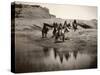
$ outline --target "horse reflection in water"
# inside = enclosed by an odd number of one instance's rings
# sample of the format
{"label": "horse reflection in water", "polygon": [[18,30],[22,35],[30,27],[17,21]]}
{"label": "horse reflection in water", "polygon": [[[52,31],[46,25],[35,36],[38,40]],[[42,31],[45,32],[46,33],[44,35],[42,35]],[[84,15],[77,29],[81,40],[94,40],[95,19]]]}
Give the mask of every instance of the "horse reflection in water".
{"label": "horse reflection in water", "polygon": [[[62,48],[44,48],[43,52],[44,50],[45,59],[45,63],[48,64],[48,63],[53,65],[51,66],[54,68],[55,67],[56,70],[64,69],[81,69],[79,68],[83,69],[86,68],[84,69],[93,67],[96,68],[97,67],[96,63],[96,59],[97,59],[95,55],[92,54],[85,51],[76,50],[72,51],[65,50]],[[54,63],[56,65],[60,67],[58,69],[54,66],[53,66]]]}
{"label": "horse reflection in water", "polygon": [[49,56],[51,52],[52,53],[52,57],[53,55],[56,62],[58,56],[60,62],[63,63],[64,57],[67,62],[72,56],[74,59],[78,59],[77,58],[78,51],[68,52],[70,51],[62,52],[61,53],[60,48],[54,48],[51,50],[48,49],[50,48],[45,47],[43,51],[44,51],[45,56]]}
{"label": "horse reflection in water", "polygon": [[60,49],[54,48],[54,55],[56,60],[58,54],[61,64],[62,63],[65,56],[66,60],[68,60],[70,56],[69,52],[64,53],[57,51]]}
{"label": "horse reflection in water", "polygon": [[[26,72],[35,71],[33,72],[42,71],[50,71],[65,70],[70,70],[79,69],[83,69],[96,68],[97,66],[97,56],[94,54],[90,52],[89,53],[85,51],[81,51],[83,50],[79,51],[79,50],[69,51],[63,48],[52,48],[45,47],[41,48],[41,50],[28,51],[25,53],[21,53],[21,57],[20,58],[18,62],[17,60],[17,72]],[[22,61],[23,59],[24,61],[24,62]],[[23,66],[25,67],[22,67]]]}
{"label": "horse reflection in water", "polygon": [[63,48],[49,48],[45,47],[44,49],[43,47],[43,53],[44,57],[43,60],[43,64],[44,62],[46,66],[49,66],[45,68],[48,68],[52,70],[60,70],[75,69],[81,69],[79,68],[84,69],[84,68],[87,69],[85,68],[98,67],[94,64],[96,63],[95,58],[96,60],[96,56],[92,54],[85,51],[76,50],[70,51]]}

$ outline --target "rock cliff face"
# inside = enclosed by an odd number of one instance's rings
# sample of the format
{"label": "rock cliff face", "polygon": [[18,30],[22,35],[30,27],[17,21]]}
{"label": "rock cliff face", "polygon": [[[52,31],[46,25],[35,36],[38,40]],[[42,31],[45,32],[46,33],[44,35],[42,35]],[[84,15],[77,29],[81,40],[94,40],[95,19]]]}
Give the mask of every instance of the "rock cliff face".
{"label": "rock cliff face", "polygon": [[56,16],[49,13],[49,9],[45,7],[41,7],[40,5],[31,5],[19,4],[15,4],[15,17],[18,18],[24,18],[37,19],[45,18],[46,19],[51,18],[55,18]]}
{"label": "rock cliff face", "polygon": [[[54,24],[52,23],[57,22],[59,24],[60,23],[64,24],[65,19],[67,22],[68,23],[72,24],[72,23],[74,19],[68,19],[56,18],[56,16],[52,14],[50,14],[49,9],[45,7],[41,7],[40,5],[30,5],[22,4],[12,3],[12,6],[16,5],[15,6],[15,10],[14,12],[13,7],[11,11],[15,13],[15,16],[14,18],[13,14],[14,15],[13,13],[12,16],[11,17],[13,18],[11,19],[17,18],[16,19],[16,25],[30,25],[28,24],[33,25],[34,24],[39,26],[42,27],[43,25],[43,23]],[[91,28],[95,28],[96,30],[97,26],[97,20],[96,19],[86,20],[82,20],[76,19],[79,24],[80,28],[85,28],[86,29]],[[13,23],[14,25],[13,21],[12,19],[12,24]]]}

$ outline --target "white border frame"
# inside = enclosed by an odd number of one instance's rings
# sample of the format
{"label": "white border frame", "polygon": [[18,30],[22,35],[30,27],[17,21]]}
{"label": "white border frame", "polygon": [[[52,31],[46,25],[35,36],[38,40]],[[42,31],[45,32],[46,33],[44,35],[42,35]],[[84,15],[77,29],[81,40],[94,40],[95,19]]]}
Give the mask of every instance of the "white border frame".
{"label": "white border frame", "polygon": [[[100,0],[0,0],[0,75],[13,75],[15,74],[11,73],[10,69],[11,65],[10,66],[11,62],[11,41],[10,43],[11,39],[10,35],[11,31],[10,33],[11,27],[10,29],[11,25],[10,14],[11,13],[10,10],[11,12],[10,5],[11,7],[11,2],[16,1],[32,2],[46,3],[50,3],[63,4],[68,4],[83,5],[98,6],[98,20],[100,19],[100,9],[99,11],[100,7]],[[100,68],[100,67],[97,68],[99,69],[92,69],[86,70],[88,69],[82,70],[75,70],[65,71],[49,72],[32,73],[25,73],[25,75],[34,75],[32,74],[37,75],[43,74],[41,75],[48,75],[46,74],[50,75],[54,74],[55,75],[67,75],[65,74],[70,75],[70,74],[73,75],[78,74],[78,75],[82,74],[80,75],[86,75],[84,74],[89,75],[87,74],[95,75],[99,75],[100,71],[99,72]],[[100,21],[98,21],[98,39],[99,40],[100,40],[99,35],[100,37],[99,31],[100,33],[100,25],[99,27]],[[99,47],[100,42],[98,41],[98,55],[98,59],[100,59],[100,50],[99,52],[100,45]],[[100,60],[98,60],[99,65],[98,66],[100,66]]]}

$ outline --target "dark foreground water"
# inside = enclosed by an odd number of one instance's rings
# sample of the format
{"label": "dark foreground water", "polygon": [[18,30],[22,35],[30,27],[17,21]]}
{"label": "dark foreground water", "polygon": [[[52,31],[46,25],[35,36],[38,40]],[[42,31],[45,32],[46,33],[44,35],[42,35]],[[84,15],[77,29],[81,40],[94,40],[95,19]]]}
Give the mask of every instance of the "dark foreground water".
{"label": "dark foreground water", "polygon": [[16,59],[16,72],[34,72],[45,71],[49,71],[64,70],[68,70],[81,69],[96,68],[97,66],[97,57],[95,53],[93,53],[85,51],[69,51],[67,50],[63,51],[62,48],[42,48],[42,50],[34,50],[23,52],[19,54],[18,55]]}

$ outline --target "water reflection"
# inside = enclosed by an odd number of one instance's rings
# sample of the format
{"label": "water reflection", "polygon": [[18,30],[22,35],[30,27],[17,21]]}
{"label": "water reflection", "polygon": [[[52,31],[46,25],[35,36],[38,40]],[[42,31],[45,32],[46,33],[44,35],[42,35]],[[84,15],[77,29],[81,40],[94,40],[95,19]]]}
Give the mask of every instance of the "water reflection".
{"label": "water reflection", "polygon": [[[47,57],[46,53],[47,55],[48,52],[48,60],[52,61],[48,63],[55,64],[59,64],[60,68],[63,69],[73,69],[88,68],[95,66],[94,65],[95,64],[96,64],[97,61],[95,61],[97,58],[97,56],[92,53],[91,55],[91,52],[89,53],[85,51],[81,51],[77,50],[72,51],[64,50],[63,52],[62,48],[51,48],[47,49],[47,52],[45,52],[45,51],[44,49],[44,53]],[[96,65],[95,65],[96,68],[98,66]],[[46,63],[47,65],[47,62],[43,62]],[[94,66],[91,66],[89,65],[93,65]],[[47,60],[47,59],[43,58],[46,60]],[[94,63],[92,63],[93,61]]]}
{"label": "water reflection", "polygon": [[78,51],[73,51],[73,56],[76,60],[77,58]]}
{"label": "water reflection", "polygon": [[[52,57],[53,55],[56,61],[57,57],[57,55],[59,59],[62,64],[63,62],[64,57],[67,62],[69,58],[70,60],[71,56],[72,53],[72,57],[75,59],[77,59],[78,51],[77,50],[75,51],[70,52],[66,50],[66,52],[59,51],[62,49],[58,48],[43,48],[43,49],[45,56],[49,56],[50,54],[52,51]],[[49,51],[51,50],[51,52]]]}
{"label": "water reflection", "polygon": [[68,60],[70,56],[70,54],[67,50],[66,53],[63,53],[59,51],[59,48],[53,48],[55,58],[56,60],[57,54],[59,58],[61,63],[62,63],[65,56],[66,60]]}
{"label": "water reflection", "polygon": [[56,60],[57,55],[58,51],[57,53],[57,48],[54,48],[54,56]]}
{"label": "water reflection", "polygon": [[45,47],[43,49],[45,56],[49,56],[49,48]]}
{"label": "water reflection", "polygon": [[69,51],[65,49],[65,50],[62,48],[50,48],[44,47],[46,48],[42,48],[38,50],[39,49],[33,50],[28,50],[17,55],[16,62],[17,60],[16,65],[17,67],[16,68],[17,72],[27,72],[36,71],[34,72],[41,71],[48,71],[65,70],[80,69],[96,68],[97,66],[97,56],[94,54],[90,52],[84,51],[75,50],[73,51]]}
{"label": "water reflection", "polygon": [[71,55],[70,55],[68,51],[65,55],[66,60],[68,61],[68,59],[69,59]]}

